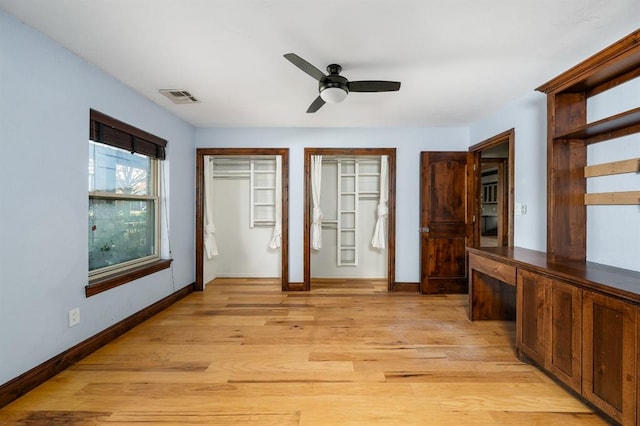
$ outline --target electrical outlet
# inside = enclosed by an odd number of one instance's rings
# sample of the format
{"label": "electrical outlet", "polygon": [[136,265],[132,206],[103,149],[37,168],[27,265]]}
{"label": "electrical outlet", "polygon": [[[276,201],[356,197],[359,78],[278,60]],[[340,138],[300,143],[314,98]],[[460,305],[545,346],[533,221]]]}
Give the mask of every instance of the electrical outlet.
{"label": "electrical outlet", "polygon": [[80,323],[80,312],[79,308],[71,309],[68,313],[69,327],[72,327]]}
{"label": "electrical outlet", "polygon": [[527,211],[527,205],[523,203],[515,203],[514,208],[514,212],[516,216],[519,216],[526,215]]}

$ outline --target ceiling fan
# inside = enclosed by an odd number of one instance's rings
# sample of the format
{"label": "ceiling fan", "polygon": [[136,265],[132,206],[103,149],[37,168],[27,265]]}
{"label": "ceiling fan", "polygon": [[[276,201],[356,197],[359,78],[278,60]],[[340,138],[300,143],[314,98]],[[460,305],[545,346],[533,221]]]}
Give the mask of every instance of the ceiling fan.
{"label": "ceiling fan", "polygon": [[332,64],[327,67],[328,76],[313,65],[294,53],[288,53],[283,56],[296,66],[319,82],[319,95],[312,103],[307,110],[307,113],[314,113],[320,109],[325,103],[338,103],[343,101],[347,96],[349,92],[378,92],[399,91],[401,82],[371,80],[367,81],[350,81],[343,76],[339,75],[342,70],[341,66],[337,64]]}

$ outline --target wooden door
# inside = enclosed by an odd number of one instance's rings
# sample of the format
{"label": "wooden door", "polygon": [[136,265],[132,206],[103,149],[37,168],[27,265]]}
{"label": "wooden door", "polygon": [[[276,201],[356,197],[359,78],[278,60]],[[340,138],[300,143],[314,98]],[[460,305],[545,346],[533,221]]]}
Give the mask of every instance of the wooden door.
{"label": "wooden door", "polygon": [[421,152],[421,159],[420,243],[421,257],[421,272],[420,289],[422,293],[468,293],[466,245],[471,232],[468,201],[472,193],[469,187],[472,156],[467,152]]}
{"label": "wooden door", "polygon": [[549,307],[548,313],[549,317],[546,323],[547,328],[546,332],[547,336],[545,364],[546,368],[558,378],[579,393],[582,389],[582,355],[581,351],[582,345],[582,290],[574,285],[560,281],[556,279],[551,279],[550,284],[547,288],[546,303]]}
{"label": "wooden door", "polygon": [[637,333],[636,308],[632,304],[603,295],[588,291],[583,291],[583,375],[582,392],[584,397],[621,424],[636,424],[636,343]]}
{"label": "wooden door", "polygon": [[532,359],[542,367],[545,363],[545,323],[546,319],[545,310],[545,296],[546,290],[550,284],[550,280],[538,274],[518,268],[517,277],[517,299],[516,322],[516,343],[518,351]]}

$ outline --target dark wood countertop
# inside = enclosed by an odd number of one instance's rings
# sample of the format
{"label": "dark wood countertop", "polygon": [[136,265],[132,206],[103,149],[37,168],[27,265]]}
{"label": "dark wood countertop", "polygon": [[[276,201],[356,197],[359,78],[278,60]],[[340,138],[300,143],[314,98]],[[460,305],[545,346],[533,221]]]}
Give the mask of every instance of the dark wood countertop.
{"label": "dark wood countertop", "polygon": [[570,261],[551,261],[544,252],[517,247],[497,247],[477,248],[467,247],[467,252],[510,264],[516,267],[522,267],[543,274],[551,275],[569,281],[582,287],[594,290],[628,300],[640,305],[640,272],[605,265],[592,262]]}

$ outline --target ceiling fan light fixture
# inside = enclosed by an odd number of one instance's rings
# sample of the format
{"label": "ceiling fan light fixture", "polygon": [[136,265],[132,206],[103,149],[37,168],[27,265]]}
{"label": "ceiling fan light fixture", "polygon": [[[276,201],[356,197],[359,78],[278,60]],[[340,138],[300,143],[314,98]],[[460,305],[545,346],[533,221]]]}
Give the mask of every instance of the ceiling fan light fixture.
{"label": "ceiling fan light fixture", "polygon": [[333,104],[343,102],[346,98],[349,92],[340,87],[325,87],[320,93],[320,97],[327,103]]}

